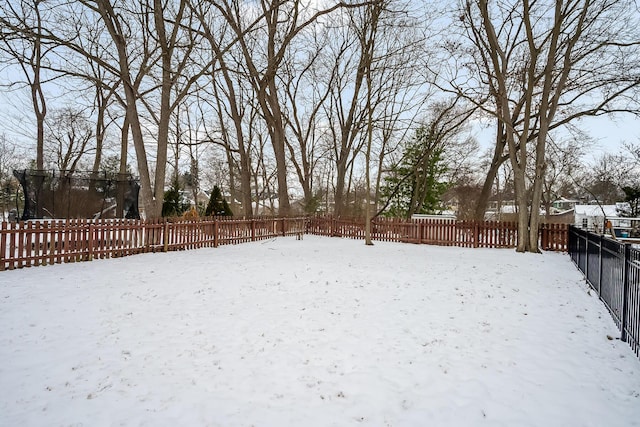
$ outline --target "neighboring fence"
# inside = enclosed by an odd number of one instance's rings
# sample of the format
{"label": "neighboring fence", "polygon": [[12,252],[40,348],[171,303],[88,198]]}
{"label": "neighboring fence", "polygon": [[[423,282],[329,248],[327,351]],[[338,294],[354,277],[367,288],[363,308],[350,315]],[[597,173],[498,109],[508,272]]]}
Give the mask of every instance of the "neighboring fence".
{"label": "neighboring fence", "polygon": [[630,243],[624,243],[570,226],[569,234],[569,253],[573,261],[585,277],[590,286],[596,291],[610,312],[616,324],[621,331],[621,339],[629,343],[636,355],[640,356],[640,249],[633,248]]}
{"label": "neighboring fence", "polygon": [[[373,240],[467,247],[504,248],[516,247],[517,241],[517,223],[513,222],[481,221],[465,221],[449,219],[436,220],[432,219],[422,219],[410,220],[390,218],[377,218],[372,221],[371,231]],[[345,237],[357,239],[364,239],[365,231],[365,219],[347,219],[324,217],[309,218],[308,233],[317,235]],[[568,229],[566,224],[541,224],[539,233],[541,250],[566,251],[567,247]]]}
{"label": "neighboring fence", "polygon": [[88,261],[97,258],[121,257],[146,252],[162,252],[241,243],[266,239],[278,236],[299,235],[305,232],[305,218],[259,218],[248,220],[209,219],[182,221],[104,220],[39,220],[15,223],[2,222],[0,228],[0,271],[18,268],[66,262]]}

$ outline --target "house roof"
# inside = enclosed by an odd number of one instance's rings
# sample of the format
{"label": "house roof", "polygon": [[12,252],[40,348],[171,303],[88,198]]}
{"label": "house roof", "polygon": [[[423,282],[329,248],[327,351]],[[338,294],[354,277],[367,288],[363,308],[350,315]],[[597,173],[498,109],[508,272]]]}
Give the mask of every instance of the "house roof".
{"label": "house roof", "polygon": [[618,212],[615,205],[575,205],[574,209],[576,215],[580,215],[594,217],[614,217],[618,216]]}

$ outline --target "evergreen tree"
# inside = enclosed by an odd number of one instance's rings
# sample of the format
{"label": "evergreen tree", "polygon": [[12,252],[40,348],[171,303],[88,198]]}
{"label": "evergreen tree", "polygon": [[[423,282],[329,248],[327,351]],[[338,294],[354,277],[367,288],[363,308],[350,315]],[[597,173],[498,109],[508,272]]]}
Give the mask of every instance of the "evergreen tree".
{"label": "evergreen tree", "polygon": [[448,187],[448,183],[440,181],[447,170],[443,160],[443,146],[429,127],[423,126],[417,130],[414,138],[404,144],[402,157],[400,161],[392,165],[390,174],[385,176],[382,188],[382,196],[386,201],[385,215],[395,217],[410,217],[414,214],[435,214],[443,209],[441,198]]}
{"label": "evergreen tree", "polygon": [[640,217],[640,186],[626,186],[621,188],[625,194],[625,202],[628,202],[630,207],[630,212],[627,213],[631,217]]}
{"label": "evergreen tree", "polygon": [[223,197],[221,191],[218,186],[214,186],[207,206],[205,212],[205,216],[234,216],[227,202]]}
{"label": "evergreen tree", "polygon": [[162,209],[162,217],[180,216],[181,215],[190,208],[190,204],[184,199],[178,180],[174,179],[169,189],[164,192],[164,197]]}

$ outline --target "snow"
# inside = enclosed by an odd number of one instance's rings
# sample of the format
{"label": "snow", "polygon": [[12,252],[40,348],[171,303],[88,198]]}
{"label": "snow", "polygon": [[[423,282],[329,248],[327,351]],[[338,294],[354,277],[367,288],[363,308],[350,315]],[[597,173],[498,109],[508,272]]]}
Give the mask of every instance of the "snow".
{"label": "snow", "polygon": [[301,241],[285,238],[214,249],[140,255],[124,258],[0,272],[0,426],[114,425],[185,426],[618,426],[640,425],[640,361],[623,341],[604,305],[592,294],[566,254],[517,254],[511,249],[473,249],[377,242],[372,248],[361,241],[307,236]]}
{"label": "snow", "polygon": [[616,205],[576,205],[574,207],[576,215],[592,217],[614,217],[618,216],[618,213]]}

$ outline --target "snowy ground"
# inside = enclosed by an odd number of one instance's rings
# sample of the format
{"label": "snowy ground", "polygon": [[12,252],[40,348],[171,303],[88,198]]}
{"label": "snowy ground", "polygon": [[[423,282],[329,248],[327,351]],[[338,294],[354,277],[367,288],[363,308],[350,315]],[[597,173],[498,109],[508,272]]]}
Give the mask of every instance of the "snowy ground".
{"label": "snowy ground", "polygon": [[521,255],[512,250],[468,249],[377,242],[372,248],[359,241],[307,236],[302,241],[286,238],[242,245],[28,269],[0,273],[0,426],[100,426],[104,425],[191,426],[622,426],[640,425],[640,362],[618,337],[619,333],[598,298],[591,295],[566,254]]}

